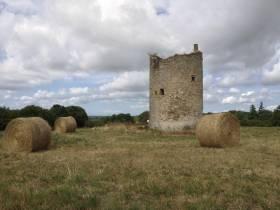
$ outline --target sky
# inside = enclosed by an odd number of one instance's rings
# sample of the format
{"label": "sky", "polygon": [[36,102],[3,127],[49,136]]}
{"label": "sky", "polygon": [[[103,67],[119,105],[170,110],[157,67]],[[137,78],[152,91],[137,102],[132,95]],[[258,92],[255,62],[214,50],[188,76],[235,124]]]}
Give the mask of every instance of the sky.
{"label": "sky", "polygon": [[149,109],[149,54],[156,53],[162,57],[191,52],[194,43],[198,43],[204,57],[204,112],[219,112],[231,110],[249,110],[250,103],[258,106],[261,100],[267,109],[273,110],[280,102],[280,0],[274,0],[172,0],[53,0],[0,0],[0,106],[19,108],[33,104],[48,108],[55,104],[83,106],[89,115],[110,115],[116,113],[130,113],[135,115]]}

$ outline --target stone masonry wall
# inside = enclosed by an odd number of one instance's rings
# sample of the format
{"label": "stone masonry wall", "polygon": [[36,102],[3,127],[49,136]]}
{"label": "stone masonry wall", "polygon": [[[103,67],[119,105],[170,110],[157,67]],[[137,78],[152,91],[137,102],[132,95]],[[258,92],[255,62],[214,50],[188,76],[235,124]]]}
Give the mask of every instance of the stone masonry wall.
{"label": "stone masonry wall", "polygon": [[161,58],[155,55],[150,55],[150,128],[166,131],[182,131],[188,128],[192,128],[195,126],[196,122],[203,112],[203,61],[202,52],[196,50],[190,54],[177,55],[164,59]]}

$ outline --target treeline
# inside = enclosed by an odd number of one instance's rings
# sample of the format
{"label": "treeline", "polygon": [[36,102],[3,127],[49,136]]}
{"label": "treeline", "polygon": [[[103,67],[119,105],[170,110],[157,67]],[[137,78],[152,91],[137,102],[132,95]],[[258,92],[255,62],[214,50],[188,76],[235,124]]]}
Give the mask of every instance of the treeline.
{"label": "treeline", "polygon": [[59,117],[72,116],[76,119],[78,126],[79,127],[83,127],[85,126],[87,121],[88,121],[88,116],[86,112],[82,107],[76,106],[70,106],[66,107],[56,104],[57,105],[53,105],[50,109],[46,109],[39,106],[35,106],[33,105],[27,106],[21,109],[11,109],[4,107],[0,107],[0,130],[4,130],[6,126],[12,119],[20,117],[40,117],[44,119],[52,126],[53,126],[55,120]]}
{"label": "treeline", "polygon": [[[280,126],[280,105],[273,111],[268,110],[264,108],[263,102],[262,101],[257,109],[255,105],[250,105],[250,110],[249,112],[243,111],[237,111],[235,110],[229,111],[237,117],[240,121],[241,126],[269,127],[276,126]],[[150,112],[146,111],[139,115],[134,117],[129,114],[123,114],[113,115],[109,117],[96,117],[90,118],[89,122],[88,123],[88,127],[104,126],[105,124],[112,123],[135,123],[146,124],[149,119],[149,113]],[[212,113],[208,113],[206,114],[210,114]]]}
{"label": "treeline", "polygon": [[250,111],[249,112],[241,111],[229,111],[232,113],[237,116],[240,121],[241,126],[248,126],[265,127],[280,126],[280,104],[274,111],[266,110],[263,105],[263,102],[261,102],[258,108],[258,110],[255,105],[251,105],[250,107]]}
{"label": "treeline", "polygon": [[[263,102],[262,101],[257,109],[255,105],[251,105],[250,108],[249,112],[243,111],[237,111],[235,110],[229,111],[233,114],[237,116],[237,117],[240,121],[241,126],[246,126],[265,127],[280,126],[280,104],[275,110],[271,111],[264,108]],[[108,123],[135,123],[146,124],[149,119],[149,113],[150,112],[146,111],[139,115],[134,117],[129,114],[123,114],[113,115],[109,117],[94,117],[89,120],[89,127],[103,126],[104,125]],[[210,114],[212,113],[208,113],[206,114]]]}
{"label": "treeline", "polygon": [[94,127],[103,126],[107,124],[114,123],[120,123],[133,124],[137,123],[138,124],[147,124],[147,122],[149,118],[149,113],[150,112],[146,111],[137,116],[132,116],[129,114],[122,114],[124,113],[119,114],[115,114],[111,116],[106,116],[100,117],[102,116],[94,117],[90,117],[88,122],[87,123],[87,127]]}
{"label": "treeline", "polygon": [[[237,111],[235,110],[229,111],[237,117],[240,121],[241,126],[269,127],[276,126],[280,126],[280,105],[276,107],[273,111],[268,110],[264,108],[263,102],[262,101],[257,109],[256,106],[252,104],[250,108],[249,112],[243,111]],[[147,111],[145,112],[144,112],[138,116],[137,117],[137,121],[141,123],[146,123],[149,118],[149,112]],[[212,113],[207,113],[210,114]]]}
{"label": "treeline", "polygon": [[[115,114],[111,116],[88,117],[87,113],[82,107],[76,106],[70,106],[66,107],[56,104],[49,109],[45,109],[41,107],[32,105],[17,110],[13,110],[5,107],[0,107],[0,130],[4,130],[9,121],[15,118],[20,117],[41,117],[47,121],[52,127],[57,117],[72,116],[76,119],[78,127],[94,127],[103,126],[107,124],[114,123],[126,123],[131,124],[135,123],[140,124],[147,124],[149,117],[149,113],[150,112],[146,111],[137,116],[132,116],[129,114]],[[237,116],[240,121],[241,126],[248,126],[265,127],[280,126],[280,104],[274,111],[266,110],[264,107],[262,101],[257,109],[255,105],[250,106],[250,112],[242,111],[238,111],[232,110],[231,113]]]}

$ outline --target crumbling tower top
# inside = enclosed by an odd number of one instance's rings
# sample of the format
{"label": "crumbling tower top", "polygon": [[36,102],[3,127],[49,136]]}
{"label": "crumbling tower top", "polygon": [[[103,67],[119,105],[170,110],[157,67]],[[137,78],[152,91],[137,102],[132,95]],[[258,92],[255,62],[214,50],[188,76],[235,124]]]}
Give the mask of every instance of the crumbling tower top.
{"label": "crumbling tower top", "polygon": [[198,44],[194,44],[194,50],[192,51],[197,52],[199,51],[199,49]]}

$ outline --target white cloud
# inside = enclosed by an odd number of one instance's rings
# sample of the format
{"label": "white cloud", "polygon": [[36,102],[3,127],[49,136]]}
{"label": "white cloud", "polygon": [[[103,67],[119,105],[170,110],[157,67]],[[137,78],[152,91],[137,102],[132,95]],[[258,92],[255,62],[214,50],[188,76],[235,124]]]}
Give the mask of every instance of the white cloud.
{"label": "white cloud", "polygon": [[7,8],[14,11],[15,12],[21,12],[25,11],[26,12],[31,11],[36,9],[35,5],[34,4],[35,2],[31,0],[9,0],[8,2],[6,1],[2,2],[3,4],[3,8],[4,8],[8,7]]}
{"label": "white cloud", "polygon": [[[167,55],[177,52],[189,51],[193,43],[198,42],[205,53],[205,66],[212,71],[225,72],[220,85],[227,86],[247,83],[248,81],[255,82],[246,71],[252,72],[252,69],[260,69],[275,52],[275,43],[279,42],[279,36],[280,28],[277,23],[280,16],[278,10],[279,0],[272,0],[268,3],[258,0],[251,2],[245,2],[241,0],[232,1],[226,4],[221,0],[198,2],[190,0],[181,0],[171,1],[165,0],[141,1],[117,0],[113,3],[109,0],[82,0],[78,2],[73,0],[48,0],[42,1],[20,0],[5,0],[5,6],[0,15],[0,29],[6,33],[0,33],[0,47],[5,53],[6,59],[0,63],[0,72],[13,75],[13,79],[7,76],[0,79],[2,89],[13,89],[37,85],[80,75],[88,75],[84,72],[108,71],[121,72],[147,69],[148,65],[147,53],[157,52],[162,55]],[[157,15],[157,7],[169,11],[165,16]],[[235,34],[230,32],[233,26],[238,26]],[[262,27],[263,34],[256,33]],[[234,76],[231,71],[240,72]]]}
{"label": "white cloud", "polygon": [[45,90],[38,90],[33,96],[33,98],[38,99],[49,99],[53,97],[54,97],[55,93],[54,92],[50,92]]}
{"label": "white cloud", "polygon": [[[170,51],[175,42],[169,34],[155,13],[153,4],[149,1],[133,2],[126,0],[118,0],[113,4],[109,1],[93,1],[83,0],[78,3],[76,1],[51,0],[43,2],[42,10],[37,15],[29,16],[22,16],[5,9],[4,15],[0,14],[0,23],[2,30],[10,32],[10,36],[2,39],[0,50],[2,44],[6,54],[6,59],[0,63],[0,72],[10,74],[0,79],[2,89],[11,89],[20,88],[24,86],[32,86],[51,82],[55,80],[83,75],[90,71],[132,71],[136,69],[143,69],[147,68],[148,58],[147,53],[156,51],[163,52]],[[7,6],[17,8],[20,6],[18,1],[7,2]],[[9,75],[13,75],[12,80]]]}
{"label": "white cloud", "polygon": [[217,96],[209,93],[204,93],[204,101],[207,103],[217,103],[219,100]]}
{"label": "white cloud", "polygon": [[79,88],[70,88],[69,90],[70,94],[78,95],[83,94],[87,94],[89,92],[89,88],[87,87],[82,87],[84,88],[77,87]]}
{"label": "white cloud", "polygon": [[237,88],[230,88],[229,91],[231,93],[239,93],[241,91]]}
{"label": "white cloud", "polygon": [[273,111],[279,106],[277,105],[269,105],[271,106],[267,106],[265,109],[272,111]]}
{"label": "white cloud", "polygon": [[255,91],[248,91],[244,93],[241,93],[239,100],[239,103],[255,103],[257,101],[258,97]]}
{"label": "white cloud", "polygon": [[222,100],[222,104],[242,104],[255,103],[257,101],[258,97],[254,91],[248,91],[244,93],[241,93],[239,97],[234,96],[230,96],[226,97]]}
{"label": "white cloud", "polygon": [[255,91],[249,91],[247,92],[243,93],[242,92],[241,97],[249,97],[254,95],[255,93]]}
{"label": "white cloud", "polygon": [[[15,94],[26,103],[34,103],[49,104],[55,102],[60,103],[87,103],[94,100],[138,100],[147,99],[149,62],[148,53],[157,53],[162,56],[191,51],[193,43],[198,43],[204,54],[204,85],[206,103],[218,104],[251,103],[258,100],[271,99],[269,91],[257,91],[263,85],[278,85],[280,81],[280,62],[271,63],[272,58],[278,58],[280,26],[278,22],[280,15],[278,9],[280,5],[279,0],[271,0],[267,2],[262,0],[248,1],[239,0],[229,1],[225,4],[223,0],[205,1],[201,2],[190,0],[145,0],[141,1],[119,0],[112,1],[108,0],[45,0],[41,1],[25,0],[2,0],[0,11],[0,90],[16,90]],[[88,87],[78,87],[74,84],[67,88],[49,91],[41,87],[49,87],[41,84],[50,84],[55,81],[69,81],[73,79],[82,81],[101,73],[107,73],[117,75],[112,81],[100,82],[101,86],[94,89],[86,83]],[[21,97],[23,90],[34,86],[33,94]],[[243,92],[248,84],[254,93]],[[8,101],[13,99],[13,94],[9,94],[12,96],[4,98]],[[162,15],[157,15],[159,10],[163,11]],[[235,33],[231,32],[235,27]]]}
{"label": "white cloud", "polygon": [[131,110],[132,109],[137,109],[148,110],[149,109],[149,105],[146,101],[146,103],[140,103],[142,102],[136,104],[130,105]]}
{"label": "white cloud", "polygon": [[21,99],[19,100],[24,101],[31,101],[33,98],[29,96],[23,96],[19,98]]}
{"label": "white cloud", "polygon": [[238,98],[237,98],[233,96],[229,96],[225,98],[222,100],[223,105],[224,104],[234,104],[239,102]]}
{"label": "white cloud", "polygon": [[147,91],[149,83],[148,78],[148,72],[144,71],[146,72],[132,71],[134,72],[126,72],[114,78],[114,80],[108,83],[101,86],[100,89],[101,91],[105,91],[107,92],[129,90],[133,92],[136,91]]}
{"label": "white cloud", "polygon": [[[20,99],[23,102],[17,106],[21,106],[29,104],[35,104],[40,105],[45,107],[49,107],[54,104],[73,105],[82,105],[99,101],[133,101],[136,106],[140,107],[140,104],[143,108],[145,106],[142,104],[148,104],[148,76],[147,72],[139,72],[135,71],[129,72],[122,73],[117,76],[111,80],[95,88],[85,87],[79,87],[63,88],[56,91],[40,90],[31,95],[22,96]],[[13,98],[17,100],[17,97]]]}
{"label": "white cloud", "polygon": [[8,99],[12,97],[10,96],[12,95],[8,94],[4,96],[4,99]]}
{"label": "white cloud", "polygon": [[203,86],[204,90],[208,90],[209,89],[213,86],[214,82],[214,80],[213,75],[207,74],[209,75],[205,75],[203,79]]}
{"label": "white cloud", "polygon": [[254,103],[258,100],[254,97],[243,97],[245,96],[239,98],[239,103]]}
{"label": "white cloud", "polygon": [[276,63],[273,67],[271,71],[267,70],[266,69],[263,73],[263,83],[267,85],[279,85],[280,83],[280,58],[278,62],[279,63]]}
{"label": "white cloud", "polygon": [[222,77],[218,80],[218,85],[222,87],[230,87],[240,85],[238,86],[251,85],[258,84],[257,77],[254,75],[259,75],[259,73],[251,70],[252,71],[244,71],[240,72],[232,71],[224,73]]}
{"label": "white cloud", "polygon": [[217,89],[217,93],[222,94],[226,92],[222,89]]}

